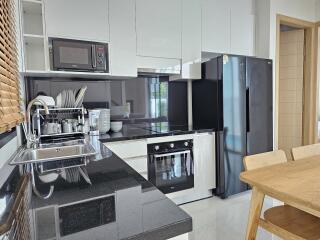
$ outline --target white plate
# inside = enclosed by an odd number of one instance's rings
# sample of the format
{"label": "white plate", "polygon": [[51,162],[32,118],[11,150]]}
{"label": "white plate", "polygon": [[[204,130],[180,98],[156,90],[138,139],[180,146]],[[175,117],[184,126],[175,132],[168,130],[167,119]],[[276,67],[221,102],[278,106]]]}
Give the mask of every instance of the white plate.
{"label": "white plate", "polygon": [[61,107],[63,108],[65,105],[65,91],[62,91],[61,94]]}
{"label": "white plate", "polygon": [[82,87],[77,97],[76,102],[77,107],[81,107],[84,99],[85,93],[87,89],[87,86],[83,86],[85,87]]}
{"label": "white plate", "polygon": [[71,108],[75,107],[75,98],[73,90],[69,90],[70,98],[70,107],[73,107]]}
{"label": "white plate", "polygon": [[67,106],[67,92],[64,90],[62,95],[63,99],[63,105],[62,103],[63,108],[66,108]]}
{"label": "white plate", "polygon": [[61,96],[62,98],[61,93],[59,93],[56,98],[56,104],[58,108],[61,108],[62,103],[61,98]]}
{"label": "white plate", "polygon": [[69,108],[70,104],[70,95],[68,90],[66,90],[66,108]]}
{"label": "white plate", "polygon": [[75,107],[79,107],[79,103],[81,99],[80,100],[81,96],[80,97],[82,90],[82,88],[81,88],[75,92]]}

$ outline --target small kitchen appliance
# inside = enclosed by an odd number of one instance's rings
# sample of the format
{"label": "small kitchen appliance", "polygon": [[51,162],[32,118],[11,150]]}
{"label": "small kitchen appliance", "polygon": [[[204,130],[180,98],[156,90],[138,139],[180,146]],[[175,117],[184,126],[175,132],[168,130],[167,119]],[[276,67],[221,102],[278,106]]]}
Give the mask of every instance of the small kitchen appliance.
{"label": "small kitchen appliance", "polygon": [[56,38],[49,39],[50,45],[51,69],[58,71],[71,71],[94,72],[100,72],[107,73],[109,72],[108,53],[108,44],[104,43],[84,41]]}
{"label": "small kitchen appliance", "polygon": [[99,119],[101,110],[99,109],[91,109],[93,110],[88,110],[89,114],[89,124],[90,130],[89,134],[92,135],[99,135]]}

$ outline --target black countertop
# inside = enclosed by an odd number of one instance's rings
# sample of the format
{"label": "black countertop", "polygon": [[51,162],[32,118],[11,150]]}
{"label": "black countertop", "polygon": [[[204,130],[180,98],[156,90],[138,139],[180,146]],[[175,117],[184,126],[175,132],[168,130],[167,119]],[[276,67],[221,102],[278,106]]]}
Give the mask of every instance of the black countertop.
{"label": "black countertop", "polygon": [[[104,146],[97,136],[88,136],[87,139],[94,147],[97,153],[86,167],[92,185],[88,184],[82,177],[78,183],[69,183],[60,177],[55,183],[55,190],[51,198],[44,200],[33,195],[32,202],[32,208],[36,209],[53,206],[67,206],[76,202],[85,201],[103,196],[114,196],[115,200],[115,220],[105,225],[105,231],[98,231],[98,228],[84,229],[73,234],[78,240],[87,239],[88,235],[92,239],[108,239],[112,240],[129,239],[145,239],[156,240],[171,238],[192,231],[192,218],[177,206],[160,191],[117,156]],[[44,192],[48,191],[48,185],[44,184],[38,184],[38,189]]]}
{"label": "black countertop", "polygon": [[215,129],[200,129],[194,126],[172,124],[167,122],[157,122],[153,123],[149,123],[129,124],[124,124],[122,130],[116,133],[111,132],[104,134],[100,134],[100,140],[103,142],[109,142],[129,140],[149,138],[168,136],[177,135],[190,134],[202,132],[213,132]]}

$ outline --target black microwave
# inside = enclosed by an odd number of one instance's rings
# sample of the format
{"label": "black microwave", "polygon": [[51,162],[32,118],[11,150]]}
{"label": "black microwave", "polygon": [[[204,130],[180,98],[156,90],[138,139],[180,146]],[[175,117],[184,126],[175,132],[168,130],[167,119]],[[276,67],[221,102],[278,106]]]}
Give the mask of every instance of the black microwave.
{"label": "black microwave", "polygon": [[106,43],[91,42],[85,41],[67,39],[55,38],[50,39],[51,47],[50,51],[51,59],[51,69],[58,71],[72,71],[95,72],[109,73],[108,48],[108,44]]}

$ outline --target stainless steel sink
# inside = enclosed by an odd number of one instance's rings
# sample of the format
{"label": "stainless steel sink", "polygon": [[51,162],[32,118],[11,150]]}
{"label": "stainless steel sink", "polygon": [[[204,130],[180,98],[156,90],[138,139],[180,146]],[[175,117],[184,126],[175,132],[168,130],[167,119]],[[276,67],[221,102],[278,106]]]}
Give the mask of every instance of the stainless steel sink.
{"label": "stainless steel sink", "polygon": [[95,150],[90,143],[84,142],[72,141],[74,142],[70,142],[63,144],[51,144],[43,145],[36,149],[28,148],[21,149],[14,158],[11,162],[11,164],[21,164],[41,162],[48,161],[61,160],[73,158],[83,157],[95,155]]}

